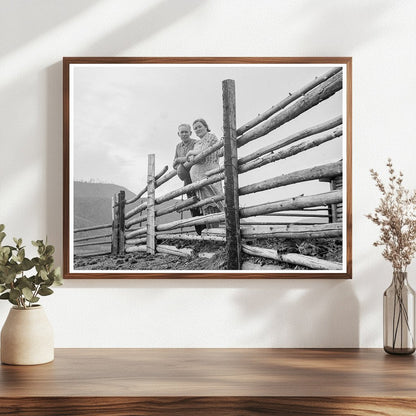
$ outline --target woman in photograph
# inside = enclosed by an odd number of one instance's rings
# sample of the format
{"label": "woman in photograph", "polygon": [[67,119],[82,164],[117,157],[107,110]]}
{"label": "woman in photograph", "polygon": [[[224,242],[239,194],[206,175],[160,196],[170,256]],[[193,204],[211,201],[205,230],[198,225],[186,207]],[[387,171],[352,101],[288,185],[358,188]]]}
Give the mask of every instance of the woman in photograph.
{"label": "woman in photograph", "polygon": [[[211,133],[207,123],[204,119],[198,119],[193,122],[193,129],[199,140],[195,143],[194,148],[187,153],[188,161],[192,161],[195,157],[208,148],[213,146],[219,142],[218,138],[212,133]],[[190,170],[190,175],[193,182],[206,178],[206,172],[219,167],[219,160],[218,151],[214,151],[197,163],[192,166]],[[201,200],[219,195],[223,196],[223,191],[221,182],[217,182],[205,186],[197,190],[197,194],[200,199]],[[220,201],[213,201],[202,208],[204,214],[210,214],[224,211],[223,199]]]}

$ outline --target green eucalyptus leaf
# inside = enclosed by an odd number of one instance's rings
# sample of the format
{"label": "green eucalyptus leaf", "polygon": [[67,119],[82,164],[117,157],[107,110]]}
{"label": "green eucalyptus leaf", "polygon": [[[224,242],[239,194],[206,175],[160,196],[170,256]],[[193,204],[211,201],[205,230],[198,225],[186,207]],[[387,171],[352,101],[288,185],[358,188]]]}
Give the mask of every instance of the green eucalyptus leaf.
{"label": "green eucalyptus leaf", "polygon": [[30,302],[32,302],[32,300],[30,300],[34,297],[33,294],[32,290],[27,287],[24,287],[22,290],[22,292],[25,298]]}
{"label": "green eucalyptus leaf", "polygon": [[8,301],[14,305],[18,305],[17,301],[12,299],[10,299],[10,292],[5,292],[7,293],[3,293],[0,295],[0,299],[8,300]]}
{"label": "green eucalyptus leaf", "polygon": [[50,295],[54,293],[53,290],[48,287],[44,286],[43,286],[39,289],[38,294],[42,296],[46,296]]}
{"label": "green eucalyptus leaf", "polygon": [[26,276],[22,276],[22,277],[18,279],[17,287],[23,291],[24,288],[29,288],[31,291],[35,290],[36,287],[34,283],[27,278]]}
{"label": "green eucalyptus leaf", "polygon": [[55,279],[59,279],[61,276],[61,268],[58,266],[50,271],[49,276],[51,278],[55,280]]}
{"label": "green eucalyptus leaf", "polygon": [[46,271],[47,270],[41,269],[43,270],[40,270],[39,274],[42,280],[44,281],[48,280],[48,275]]}
{"label": "green eucalyptus leaf", "polygon": [[8,267],[10,271],[16,275],[22,271],[21,265],[14,262],[10,261]]}
{"label": "green eucalyptus leaf", "polygon": [[43,284],[44,282],[40,276],[40,274],[39,276],[38,274],[34,276],[34,282],[36,285]]}
{"label": "green eucalyptus leaf", "polygon": [[14,288],[10,290],[10,299],[12,300],[16,300],[21,296],[22,292],[17,288]]}
{"label": "green eucalyptus leaf", "polygon": [[7,235],[3,232],[0,232],[0,243],[3,241],[6,236]]}
{"label": "green eucalyptus leaf", "polygon": [[45,249],[45,254],[46,256],[50,256],[54,254],[55,250],[54,246],[50,245],[47,245]]}
{"label": "green eucalyptus leaf", "polygon": [[26,271],[31,270],[34,266],[33,262],[29,259],[25,257],[22,261],[20,266],[21,266],[22,271]]}
{"label": "green eucalyptus leaf", "polygon": [[53,267],[54,259],[52,256],[46,256],[46,254],[43,258],[43,261],[44,265],[50,266],[49,267],[50,269],[52,265]]}
{"label": "green eucalyptus leaf", "polygon": [[10,254],[11,250],[9,246],[2,246],[0,249],[0,253],[1,253],[8,256]]}
{"label": "green eucalyptus leaf", "polygon": [[21,249],[19,249],[17,256],[19,263],[20,263],[24,260],[25,256],[25,251],[22,247]]}
{"label": "green eucalyptus leaf", "polygon": [[13,239],[15,243],[17,248],[20,248],[22,243],[22,239],[20,237],[19,239],[14,237],[13,238]]}
{"label": "green eucalyptus leaf", "polygon": [[11,254],[11,252],[10,247],[6,246],[0,248],[0,264],[4,264],[3,265],[7,263]]}
{"label": "green eucalyptus leaf", "polygon": [[5,274],[2,279],[2,283],[5,284],[9,284],[13,283],[14,280],[17,274],[12,271],[7,271],[9,272]]}
{"label": "green eucalyptus leaf", "polygon": [[2,293],[7,290],[6,286],[4,285],[0,285],[0,293]]}
{"label": "green eucalyptus leaf", "polygon": [[5,229],[5,225],[4,224],[0,224],[0,232],[1,232]]}
{"label": "green eucalyptus leaf", "polygon": [[63,279],[60,266],[54,269],[54,273],[55,279],[54,280],[55,285],[63,285]]}
{"label": "green eucalyptus leaf", "polygon": [[55,286],[55,283],[53,279],[49,279],[46,281],[44,281],[42,286],[48,287]]}
{"label": "green eucalyptus leaf", "polygon": [[43,241],[41,240],[35,240],[37,241],[32,241],[32,245],[39,247],[39,246],[43,245]]}

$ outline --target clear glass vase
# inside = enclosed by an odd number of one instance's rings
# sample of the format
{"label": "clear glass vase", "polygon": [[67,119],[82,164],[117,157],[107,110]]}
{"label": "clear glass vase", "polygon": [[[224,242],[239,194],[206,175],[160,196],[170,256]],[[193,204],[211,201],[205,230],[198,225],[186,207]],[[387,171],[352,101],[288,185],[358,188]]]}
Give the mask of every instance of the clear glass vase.
{"label": "clear glass vase", "polygon": [[407,278],[407,272],[402,272],[394,271],[391,285],[385,290],[383,298],[384,349],[387,353],[394,354],[412,354],[415,350],[415,292],[408,283]]}

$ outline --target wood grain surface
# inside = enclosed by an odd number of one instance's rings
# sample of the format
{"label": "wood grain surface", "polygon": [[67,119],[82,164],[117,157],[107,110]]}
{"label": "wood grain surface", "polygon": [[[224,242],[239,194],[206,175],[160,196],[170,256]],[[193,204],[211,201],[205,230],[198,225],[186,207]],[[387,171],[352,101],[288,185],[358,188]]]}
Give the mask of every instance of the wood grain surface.
{"label": "wood grain surface", "polygon": [[0,414],[33,415],[205,415],[367,415],[416,415],[416,366],[414,356],[391,356],[378,349],[57,349],[55,361],[41,366],[15,366],[1,365],[0,370]]}

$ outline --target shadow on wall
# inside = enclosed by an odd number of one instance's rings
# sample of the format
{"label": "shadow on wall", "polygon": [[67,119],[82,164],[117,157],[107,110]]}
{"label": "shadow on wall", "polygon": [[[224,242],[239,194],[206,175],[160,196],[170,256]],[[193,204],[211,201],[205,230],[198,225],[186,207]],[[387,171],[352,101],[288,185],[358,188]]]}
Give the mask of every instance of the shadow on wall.
{"label": "shadow on wall", "polygon": [[235,296],[236,309],[241,313],[240,321],[245,322],[251,333],[242,334],[247,339],[240,339],[240,343],[244,345],[269,345],[282,348],[325,348],[359,347],[359,302],[353,290],[351,281],[334,281],[323,279],[321,280],[282,280],[273,282],[261,283],[264,288],[258,288],[243,292]]}
{"label": "shadow on wall", "polygon": [[[200,339],[201,333],[212,334],[204,337],[205,343],[213,347],[230,347],[321,348],[355,348],[360,346],[360,308],[351,280],[310,279],[246,280],[219,279],[215,280],[200,279],[184,280],[66,280],[64,289],[94,289],[94,295],[105,299],[105,291],[100,295],[100,290],[111,288],[119,290],[134,289],[125,295],[134,303],[143,297],[137,310],[131,310],[133,315],[137,312],[137,321],[142,320],[143,328],[147,327],[145,314],[155,307],[152,328],[159,325],[159,331],[169,337],[168,332],[163,330],[165,324],[169,329],[174,325],[171,316],[182,316],[182,321],[189,332],[179,343],[175,335],[170,334],[176,347],[204,346]],[[160,347],[160,339],[153,340],[153,329],[143,346]],[[149,305],[145,301],[150,299],[145,293],[155,293]],[[187,292],[191,299],[184,300],[180,297],[186,296],[186,289],[195,289]],[[167,316],[160,315],[163,308],[170,311]],[[214,305],[225,313],[212,309]],[[198,321],[194,320],[194,315],[198,315]],[[194,328],[194,335],[190,328]]]}
{"label": "shadow on wall", "polygon": [[[55,240],[56,230],[62,230],[62,157],[63,148],[62,141],[63,134],[62,107],[62,61],[47,67],[47,118],[45,122],[47,126],[47,166],[46,170],[47,184],[47,202],[50,212],[47,216],[47,223],[48,235],[53,237],[51,241],[62,241],[62,233]],[[174,2],[166,0],[155,5],[138,16],[133,17],[130,22],[109,33],[94,44],[86,46],[79,51],[78,56],[114,56],[134,45],[136,45],[165,28],[173,24],[198,8],[203,4],[190,0],[178,0]],[[56,255],[57,259],[62,258],[62,246],[56,243],[57,248]],[[74,12],[80,8],[74,7]]]}
{"label": "shadow on wall", "polygon": [[[139,15],[132,18],[130,22],[110,32],[98,41],[84,48],[81,56],[113,56],[122,54],[128,48],[138,45],[145,40],[181,20],[191,13],[204,6],[204,2],[197,2],[193,0],[165,0],[155,4],[155,5]],[[177,42],[186,42],[188,36],[184,30],[183,33],[184,39],[176,39]]]}
{"label": "shadow on wall", "polygon": [[[14,51],[57,27],[74,18],[78,15],[85,12],[89,8],[100,2],[99,0],[71,0],[70,2],[63,0],[56,1],[34,0],[29,1],[10,1],[2,3],[2,11],[0,17],[0,25],[3,34],[12,32],[13,36],[8,36],[7,43],[3,37],[3,42],[0,42],[0,57]],[[16,30],[16,26],[20,28],[24,28],[24,30]]]}
{"label": "shadow on wall", "polygon": [[[315,49],[317,54],[340,56],[346,53],[351,56],[354,50],[362,46],[366,42],[371,40],[380,35],[385,35],[386,31],[391,31],[391,25],[386,27],[389,23],[389,19],[384,19],[384,25],[380,18],[395,6],[390,0],[379,0],[376,5],[372,2],[353,1],[349,2],[329,2],[325,0],[319,0],[312,2],[305,1],[295,3],[298,8],[294,8],[292,13],[295,17],[297,31],[294,36],[294,43],[316,36]],[[325,28],[326,37],[322,35],[322,28]],[[328,43],[328,39],[332,39],[332,44]]]}
{"label": "shadow on wall", "polygon": [[[11,33],[6,42],[0,42],[0,57],[13,52],[62,25],[70,21],[74,21],[88,10],[103,2],[99,0],[74,0],[70,2],[63,0],[46,1],[42,0],[32,0],[29,2],[11,1],[2,6],[2,12],[0,16],[0,23],[3,33]],[[196,2],[192,0],[178,0],[172,1],[164,0],[158,2],[137,16],[133,15],[129,23],[123,25],[117,29],[110,32],[95,43],[86,45],[78,49],[77,56],[102,56],[102,53],[106,56],[119,55],[129,47],[137,45],[150,36],[154,35],[185,17],[196,9],[203,7],[203,2]],[[108,5],[100,10],[103,16],[101,21],[97,18],[96,23],[97,27],[106,25],[106,19],[111,19],[111,7]],[[88,33],[92,28],[85,27],[81,29]],[[115,3],[113,7],[122,8],[122,4]],[[16,26],[25,29],[16,31]],[[128,11],[126,4],[126,15],[131,15]]]}

